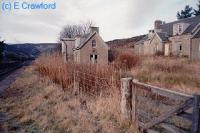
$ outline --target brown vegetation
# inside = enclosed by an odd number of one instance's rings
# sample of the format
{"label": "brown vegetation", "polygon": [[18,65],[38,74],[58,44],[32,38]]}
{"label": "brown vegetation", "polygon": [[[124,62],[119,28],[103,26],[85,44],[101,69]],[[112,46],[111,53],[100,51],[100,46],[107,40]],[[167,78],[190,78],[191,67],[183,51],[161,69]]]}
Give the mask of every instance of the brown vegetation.
{"label": "brown vegetation", "polygon": [[139,61],[139,57],[131,53],[127,52],[121,52],[118,56],[116,60],[115,59],[115,64],[120,68],[127,70],[129,70],[137,65],[138,65]]}
{"label": "brown vegetation", "polygon": [[73,95],[72,90],[63,90],[61,86],[55,84],[50,80],[40,77],[35,67],[31,66],[24,71],[21,75],[11,86],[1,98],[0,96],[0,112],[4,112],[8,118],[3,126],[7,132],[17,131],[22,133],[25,132],[74,132],[74,133],[81,132],[86,132],[90,133],[97,132],[101,133],[102,132],[114,133],[119,132],[138,132],[134,126],[127,123],[121,120],[120,114],[119,101],[119,94],[113,91],[113,96],[105,97],[98,97],[94,99],[86,96],[86,107],[82,108],[81,100],[79,96]]}
{"label": "brown vegetation", "polygon": [[185,58],[162,57],[143,57],[142,59],[142,63],[137,67],[133,69],[132,68],[132,72],[135,76],[138,79],[142,82],[144,82],[159,86],[173,89],[179,91],[187,93],[192,94],[196,92],[200,92],[199,88],[200,86],[200,63],[198,62],[190,62],[189,59]]}
{"label": "brown vegetation", "polygon": [[56,54],[50,55],[44,55],[37,60],[35,64],[40,74],[47,77],[56,83],[61,85],[65,89],[73,89],[73,87],[74,81],[79,82],[79,87],[84,89],[85,88],[87,89],[88,93],[97,93],[105,91],[109,91],[109,89],[113,89],[112,86],[113,84],[117,84],[117,82],[115,82],[119,80],[119,74],[116,70],[116,68],[112,65],[103,65],[83,64],[78,64],[71,62],[64,63],[61,56],[60,55],[55,53]]}
{"label": "brown vegetation", "polygon": [[[26,69],[22,74],[11,86],[4,95],[5,96],[0,97],[0,112],[4,112],[8,117],[7,122],[3,125],[8,132],[16,131],[23,132],[103,132],[138,132],[136,127],[132,124],[123,121],[120,116],[120,93],[119,91],[120,77],[124,75],[119,71],[121,69],[131,71],[135,78],[139,79],[140,81],[163,87],[175,89],[178,91],[189,93],[199,92],[200,80],[199,62],[191,62],[186,59],[157,57],[139,57],[129,52],[121,50],[115,53],[115,59],[111,65],[94,65],[76,64],[72,62],[64,63],[60,55],[59,54],[47,55],[43,55],[36,61],[34,65]],[[74,81],[79,81],[79,86],[87,94],[92,94],[96,97],[90,97],[90,95],[78,95],[74,93]],[[105,91],[107,95],[98,95]]]}
{"label": "brown vegetation", "polygon": [[140,60],[139,56],[135,55],[133,51],[131,50],[124,49],[120,49],[116,48],[118,49],[112,49],[110,52],[111,59],[109,59],[113,62],[112,63],[115,67],[116,68],[119,70],[120,69],[128,71],[129,70],[134,67],[135,67],[140,64]]}

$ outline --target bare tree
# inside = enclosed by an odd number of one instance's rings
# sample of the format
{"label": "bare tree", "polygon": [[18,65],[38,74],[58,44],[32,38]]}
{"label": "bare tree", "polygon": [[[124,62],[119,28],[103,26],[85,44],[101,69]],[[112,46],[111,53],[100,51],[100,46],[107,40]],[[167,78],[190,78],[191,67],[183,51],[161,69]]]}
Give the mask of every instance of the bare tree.
{"label": "bare tree", "polygon": [[93,21],[90,20],[85,23],[83,23],[81,27],[82,27],[82,34],[86,34],[90,32],[90,27],[95,25]]}
{"label": "bare tree", "polygon": [[90,27],[94,25],[95,24],[91,21],[87,21],[87,22],[75,25],[66,25],[62,30],[60,33],[59,40],[61,40],[63,38],[73,38],[77,36],[78,35],[82,35],[86,34],[90,32]]}

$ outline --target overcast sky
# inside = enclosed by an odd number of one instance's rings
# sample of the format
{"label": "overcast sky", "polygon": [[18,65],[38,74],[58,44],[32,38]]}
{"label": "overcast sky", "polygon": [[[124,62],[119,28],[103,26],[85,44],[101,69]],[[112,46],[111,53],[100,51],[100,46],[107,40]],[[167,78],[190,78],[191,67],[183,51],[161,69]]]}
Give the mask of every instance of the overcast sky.
{"label": "overcast sky", "polygon": [[[154,20],[159,19],[168,22],[176,20],[176,15],[177,11],[181,10],[187,4],[188,4],[196,8],[197,0],[55,0],[58,9],[54,10],[46,11],[42,10],[42,11],[37,10],[33,11],[24,10],[8,12],[4,12],[0,10],[0,35],[9,43],[29,43],[56,42],[58,37],[59,33],[64,25],[83,22],[84,21],[91,20],[95,22],[96,26],[100,26],[100,33],[104,40],[106,41],[114,39],[132,37],[137,35],[146,34],[149,29],[153,28]],[[42,2],[46,1],[51,2],[51,0],[31,0],[33,1]],[[6,0],[9,1],[15,1],[13,0]],[[23,0],[26,1],[31,1],[29,0]]]}

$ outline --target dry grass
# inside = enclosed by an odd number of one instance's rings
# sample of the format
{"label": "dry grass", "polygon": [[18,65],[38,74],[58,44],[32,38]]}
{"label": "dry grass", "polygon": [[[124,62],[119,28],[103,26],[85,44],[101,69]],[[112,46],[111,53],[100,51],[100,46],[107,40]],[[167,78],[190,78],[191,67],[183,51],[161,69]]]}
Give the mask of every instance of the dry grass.
{"label": "dry grass", "polygon": [[21,132],[59,132],[57,133],[66,132],[71,132],[75,133],[82,132],[92,133],[95,132],[99,133],[104,132],[113,133],[120,132],[118,133],[127,132],[138,132],[134,126],[122,121],[120,116],[119,101],[119,94],[114,92],[113,96],[107,97],[100,97],[93,99],[86,97],[86,108],[82,108],[79,96],[74,96],[70,90],[64,91],[61,86],[55,84],[49,80],[39,77],[35,67],[28,67],[22,74],[11,86],[6,92],[3,97],[0,97],[0,112],[5,112],[8,117],[7,123],[7,127],[8,132],[16,131]]}
{"label": "dry grass", "polygon": [[149,83],[155,85],[168,88],[171,88],[175,90],[191,94],[193,93],[200,92],[199,88],[200,86],[200,62],[190,62],[188,59],[184,58],[180,58],[150,57],[143,57],[142,61],[143,61],[141,65],[133,69],[132,70],[133,75],[134,74],[136,78],[143,82]]}
{"label": "dry grass", "polygon": [[117,82],[119,79],[120,74],[116,71],[116,68],[112,65],[104,65],[80,64],[76,64],[72,62],[70,62],[64,63],[61,56],[59,54],[55,53],[56,54],[48,55],[44,55],[38,59],[37,59],[35,64],[38,72],[42,75],[40,76],[45,76],[52,80],[54,82],[61,85],[65,90],[68,89],[72,89],[73,87],[74,82],[74,78],[76,78],[75,80],[79,82],[79,87],[82,88],[87,88],[87,91],[89,91],[89,93],[98,93],[106,91],[108,91],[113,88],[112,87],[113,83],[117,84]]}
{"label": "dry grass", "polygon": [[35,64],[37,67],[37,69],[41,75],[42,76],[46,76],[50,78],[53,81],[58,84],[62,85],[63,88],[65,88],[69,86],[73,81],[73,73],[75,65],[72,63],[65,64],[62,59],[60,55],[56,53],[52,55],[44,55],[37,59]]}
{"label": "dry grass", "polygon": [[[118,73],[117,69],[111,65],[112,66],[99,66],[74,64],[73,62],[64,63],[58,54],[53,55],[45,55],[41,57],[36,61],[35,66],[32,66],[26,69],[18,79],[12,84],[3,97],[0,97],[0,112],[5,112],[8,116],[7,125],[7,129],[9,132],[18,130],[20,132],[81,132],[96,133],[106,132],[111,133],[138,132],[137,127],[122,120],[120,114],[120,99],[119,86],[115,82],[113,87],[113,80],[120,83],[119,79],[122,75]],[[146,82],[155,85],[174,89],[178,91],[189,93],[200,92],[198,89],[200,85],[200,62],[190,62],[186,59],[155,57],[143,57],[141,63],[139,58],[132,57],[132,55],[126,53],[119,58],[120,61],[129,60],[124,64],[128,64],[126,68],[132,68],[132,74],[138,79],[143,82]],[[87,95],[82,96],[78,95],[74,95],[72,85],[75,77],[80,81],[80,87],[85,87],[85,83],[90,89],[91,85],[95,90],[89,90],[90,92],[102,90],[106,90],[104,86],[107,86],[111,95],[99,96],[92,98]],[[78,77],[74,76],[74,72],[75,70],[81,73]],[[93,82],[97,84],[104,87],[94,87]],[[132,62],[129,65],[128,61]],[[150,108],[151,110],[151,104],[149,104]],[[95,78],[93,77],[101,78],[99,79]]]}

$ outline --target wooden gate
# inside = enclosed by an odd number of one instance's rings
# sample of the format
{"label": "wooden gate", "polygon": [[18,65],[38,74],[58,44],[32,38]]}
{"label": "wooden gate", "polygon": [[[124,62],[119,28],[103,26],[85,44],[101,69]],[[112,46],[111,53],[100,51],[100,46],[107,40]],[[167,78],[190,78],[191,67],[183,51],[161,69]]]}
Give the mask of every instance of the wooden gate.
{"label": "wooden gate", "polygon": [[[131,107],[127,108],[127,110],[131,109],[131,114],[129,115],[131,120],[133,121],[137,121],[139,126],[142,131],[145,131],[165,121],[169,121],[169,118],[171,118],[175,116],[184,119],[188,122],[188,120],[191,124],[191,132],[194,133],[199,133],[200,131],[200,96],[198,95],[189,95],[182,93],[176,92],[171,90],[145,84],[129,78],[126,79],[129,79],[129,85],[131,82],[131,85],[125,86],[128,88],[121,87],[123,91],[123,89],[127,89],[130,94],[129,98],[131,98]],[[123,83],[126,80],[122,80]]]}

